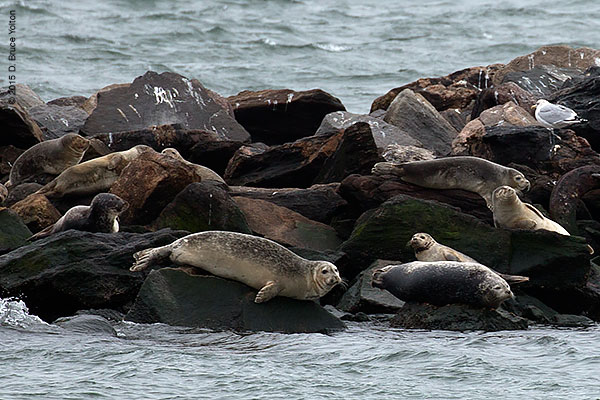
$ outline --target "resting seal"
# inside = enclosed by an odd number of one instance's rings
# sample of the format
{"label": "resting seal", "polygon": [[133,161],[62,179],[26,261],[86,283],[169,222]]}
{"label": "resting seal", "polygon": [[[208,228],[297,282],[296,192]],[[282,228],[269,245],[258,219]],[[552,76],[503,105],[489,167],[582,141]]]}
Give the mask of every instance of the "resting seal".
{"label": "resting seal", "polygon": [[326,261],[310,261],[303,258],[271,240],[246,234],[223,231],[207,231],[188,235],[168,245],[140,251],[134,254],[135,261],[130,271],[140,271],[163,259],[167,259],[178,265],[188,265],[201,268],[215,275],[225,278],[239,281],[255,289],[259,290],[254,301],[258,303],[265,302],[278,295],[303,300],[316,299],[324,295],[341,281],[336,266]]}
{"label": "resting seal", "polygon": [[226,184],[222,177],[215,172],[209,168],[196,164],[190,162],[184,159],[176,149],[172,148],[165,148],[161,153],[181,161],[190,167],[194,169],[197,174],[201,177],[202,181],[207,180],[212,180],[220,182]]}
{"label": "resting seal", "polygon": [[[417,260],[426,262],[445,261],[452,261],[478,263],[476,260],[452,248],[441,244],[434,240],[432,236],[426,233],[415,233],[412,237],[408,244],[414,249]],[[510,284],[515,284],[529,281],[528,277],[516,275],[504,274],[498,272],[490,268],[494,272]]]}
{"label": "resting seal", "polygon": [[389,265],[374,271],[372,277],[372,286],[387,290],[396,297],[407,302],[429,303],[438,306],[457,303],[483,308],[496,308],[504,301],[514,296],[507,282],[488,268],[478,263],[468,263],[449,261],[427,262],[417,261],[399,265]]}
{"label": "resting seal", "polygon": [[52,181],[40,189],[35,193],[43,194],[47,197],[62,197],[65,195],[84,195],[97,193],[107,191],[117,179],[125,167],[142,153],[146,151],[154,151],[149,146],[141,145],[137,145],[128,150],[119,152],[111,153],[101,157],[96,158],[68,168],[64,171]]}
{"label": "resting seal", "polygon": [[2,184],[0,184],[0,204],[2,204],[8,196],[9,193],[8,192],[7,188]]}
{"label": "resting seal", "polygon": [[29,240],[36,240],[60,232],[70,229],[92,232],[114,233],[119,231],[118,215],[128,207],[128,203],[116,195],[107,193],[100,193],[92,199],[90,206],[75,206],[70,209],[54,224],[32,236]]}
{"label": "resting seal", "polygon": [[9,185],[14,186],[26,182],[47,183],[43,174],[58,175],[66,169],[79,163],[89,146],[89,140],[77,134],[69,133],[59,138],[41,142],[31,147],[18,157],[11,169],[9,177]]}
{"label": "resting seal", "polygon": [[469,156],[457,156],[438,159],[397,164],[386,162],[376,163],[371,172],[377,175],[397,175],[401,180],[427,188],[438,189],[461,189],[477,193],[485,199],[488,208],[492,209],[492,192],[498,187],[504,185],[527,191],[530,187],[530,183],[523,174],[515,169],[506,167],[481,158]]}

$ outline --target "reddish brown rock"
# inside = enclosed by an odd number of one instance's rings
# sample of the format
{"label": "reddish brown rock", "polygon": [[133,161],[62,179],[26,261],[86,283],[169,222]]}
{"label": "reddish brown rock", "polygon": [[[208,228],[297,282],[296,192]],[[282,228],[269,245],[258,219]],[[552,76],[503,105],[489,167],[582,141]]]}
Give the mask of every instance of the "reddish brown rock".
{"label": "reddish brown rock", "polygon": [[55,223],[61,216],[59,212],[45,196],[40,194],[32,194],[24,199],[12,205],[10,208],[18,214],[30,230],[35,233]]}
{"label": "reddish brown rock", "polygon": [[236,120],[250,133],[254,142],[260,141],[269,145],[281,144],[294,141],[301,138],[314,135],[325,116],[333,111],[346,111],[340,100],[319,89],[298,92],[287,89],[280,90],[244,91],[227,99],[233,108]]}
{"label": "reddish brown rock", "polygon": [[57,98],[47,102],[48,105],[67,106],[71,106],[78,107],[83,109],[83,106],[86,102],[89,99],[83,96],[75,95],[77,96],[63,97]]}

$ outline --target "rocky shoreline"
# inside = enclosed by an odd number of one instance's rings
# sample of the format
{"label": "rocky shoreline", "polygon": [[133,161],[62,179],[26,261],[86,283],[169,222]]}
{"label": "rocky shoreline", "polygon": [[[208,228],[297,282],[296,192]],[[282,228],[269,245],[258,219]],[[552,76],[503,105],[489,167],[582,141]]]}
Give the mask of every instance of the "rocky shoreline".
{"label": "rocky shoreline", "polygon": [[[429,329],[474,330],[526,329],[531,324],[585,327],[600,321],[600,266],[586,248],[600,249],[600,180],[593,176],[600,173],[600,50],[548,46],[504,64],[468,68],[440,78],[425,78],[394,89],[374,100],[369,116],[348,113],[337,98],[319,89],[297,92],[288,89],[242,92],[227,99],[203,87],[199,81],[171,73],[148,72],[131,83],[110,85],[88,98],[77,96],[44,102],[26,85],[0,93],[0,120],[5,130],[0,139],[0,182],[7,182],[14,161],[31,146],[75,132],[91,141],[82,162],[144,144],[153,148],[126,165],[107,191],[127,200],[129,207],[120,217],[120,233],[93,233],[68,230],[31,243],[27,238],[57,221],[71,206],[88,205],[95,194],[48,197],[37,192],[53,177],[0,189],[0,296],[22,298],[32,313],[49,322],[91,309],[139,323],[157,322],[202,328],[291,332],[326,332],[345,328],[342,319],[366,320],[390,313],[390,327]],[[318,303],[278,297],[265,304],[252,303],[256,291],[241,284],[166,264],[147,272],[129,272],[134,253],[145,248],[165,245],[192,232],[223,230],[254,234],[276,241],[305,258],[334,262],[348,285],[336,287]],[[414,261],[414,253],[404,246],[415,232],[427,232],[445,244],[467,254],[499,272],[528,276],[530,281],[513,287],[516,297],[495,310],[478,310],[459,305],[437,306],[405,303],[370,285],[370,271],[379,266]],[[371,175],[371,167],[381,161],[406,162],[458,155],[476,156],[523,171],[532,187],[522,198],[565,227],[572,237],[545,231],[517,231],[495,228],[484,199],[464,190],[435,190],[412,185],[392,176]],[[531,108],[540,97],[570,107],[588,122],[550,133],[534,118]],[[226,183],[201,178],[189,162],[213,169]],[[178,160],[161,153],[166,148],[175,148],[185,160]]]}

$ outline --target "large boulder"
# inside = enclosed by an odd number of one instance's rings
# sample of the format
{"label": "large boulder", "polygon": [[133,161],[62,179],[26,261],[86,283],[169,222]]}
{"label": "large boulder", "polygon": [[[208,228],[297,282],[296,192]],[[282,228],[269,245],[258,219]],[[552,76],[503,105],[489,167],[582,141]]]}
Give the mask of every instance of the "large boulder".
{"label": "large boulder", "polygon": [[343,322],[325,310],[315,302],[297,300],[278,296],[265,303],[257,304],[253,301],[256,294],[256,290],[238,282],[210,276],[193,276],[179,269],[164,268],[150,273],[146,279],[133,306],[125,319],[137,323],[162,323],[173,325],[217,330],[258,331],[293,333],[306,333],[339,331],[345,328]]}
{"label": "large boulder", "polygon": [[280,90],[244,91],[227,99],[233,108],[236,120],[250,133],[253,142],[262,142],[270,145],[281,144],[294,141],[301,138],[314,135],[325,115],[337,111],[346,111],[340,100],[319,89],[298,92],[287,89]]}
{"label": "large boulder", "polygon": [[560,89],[567,80],[580,75],[584,72],[580,69],[567,67],[568,68],[560,68],[554,65],[540,65],[525,71],[516,71],[507,73],[503,79],[503,83],[514,82],[522,88],[538,98],[546,98],[556,91]]}
{"label": "large boulder", "polygon": [[10,172],[14,163],[19,156],[25,151],[12,145],[7,146],[0,146],[0,182],[3,183],[8,181]]}
{"label": "large boulder", "polygon": [[232,158],[238,149],[244,145],[244,143],[237,141],[221,140],[217,141],[207,140],[203,140],[189,149],[181,149],[180,154],[187,160],[196,164],[202,165],[212,170],[221,176],[223,176],[231,158]]}
{"label": "large boulder", "polygon": [[398,127],[415,139],[419,140],[425,148],[432,150],[436,155],[443,156],[450,154],[452,142],[458,133],[454,128],[422,95],[415,93],[409,89],[404,89],[394,100],[390,105],[384,117],[384,121]]}
{"label": "large boulder", "polygon": [[214,181],[192,183],[180,192],[162,211],[152,225],[159,229],[168,227],[174,229],[182,229],[193,233],[210,230],[222,230],[246,233],[251,233],[244,214],[236,203],[231,197],[224,185]]}
{"label": "large boulder", "polygon": [[474,105],[470,118],[472,120],[476,119],[485,110],[500,105],[504,104],[510,101],[514,103],[525,110],[532,110],[532,106],[536,103],[537,98],[532,94],[513,82],[508,82],[482,90],[478,96]]}
{"label": "large boulder", "polygon": [[138,273],[130,272],[129,268],[133,261],[133,253],[147,248],[165,245],[185,235],[187,232],[167,230],[145,234],[124,233],[120,232],[115,234],[95,233],[68,230],[19,248],[7,254],[0,256],[0,290],[3,296],[21,296],[31,312],[46,321],[53,321],[59,317],[73,315],[76,310],[94,308],[110,308],[125,312],[130,306],[143,282],[143,276]]}
{"label": "large boulder", "polygon": [[33,234],[18,215],[13,211],[7,208],[0,208],[0,255],[19,247],[28,244],[27,239]]}
{"label": "large boulder", "polygon": [[44,140],[55,139],[63,136],[68,133],[79,133],[81,126],[82,128],[88,116],[85,111],[78,107],[72,106],[61,106],[49,104],[44,104],[30,108],[28,112],[42,130],[44,134]]}
{"label": "large boulder", "polygon": [[12,145],[18,148],[27,149],[43,140],[44,136],[42,131],[37,124],[22,107],[17,104],[13,104],[7,100],[2,100],[0,103],[0,124],[3,128],[3,133],[0,137],[0,146],[5,146]]}
{"label": "large boulder", "polygon": [[12,97],[18,105],[24,110],[26,111],[33,107],[44,104],[44,102],[39,95],[36,94],[29,86],[22,84],[16,83],[13,88],[6,87],[0,88],[0,101],[9,101]]}
{"label": "large boulder", "polygon": [[22,220],[32,232],[37,232],[56,222],[61,216],[60,212],[56,208],[44,195],[35,193],[28,196],[24,199],[13,204],[10,208],[19,215]]}
{"label": "large boulder", "polygon": [[157,73],[149,71],[142,76],[135,79],[130,85],[118,87],[97,94],[97,104],[86,121],[81,131],[89,136],[100,133],[134,131],[149,128],[153,126],[180,123],[184,128],[211,131],[223,139],[245,141],[249,139],[249,133],[229,115],[229,111],[215,100],[215,94],[209,91],[197,80],[191,80],[172,72]]}

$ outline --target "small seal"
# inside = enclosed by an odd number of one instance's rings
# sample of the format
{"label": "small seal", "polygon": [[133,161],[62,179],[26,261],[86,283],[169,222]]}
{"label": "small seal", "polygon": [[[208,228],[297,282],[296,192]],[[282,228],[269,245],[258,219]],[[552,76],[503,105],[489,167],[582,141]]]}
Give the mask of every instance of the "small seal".
{"label": "small seal", "polygon": [[[452,261],[478,263],[478,261],[452,248],[439,243],[430,235],[426,233],[421,232],[413,235],[411,239],[408,243],[413,249],[415,252],[415,256],[418,261],[430,262],[441,261]],[[529,278],[524,276],[514,275],[500,273],[490,268],[494,272],[511,285],[529,281]]]}
{"label": "small seal", "polygon": [[376,163],[371,172],[376,175],[396,175],[403,181],[427,188],[438,189],[461,189],[477,193],[485,199],[488,208],[492,209],[492,192],[498,187],[504,185],[527,191],[530,187],[530,183],[521,172],[515,169],[506,167],[481,158],[470,156],[456,156],[423,161],[417,161],[399,164],[384,162]]}
{"label": "small seal", "polygon": [[111,153],[101,157],[96,158],[68,168],[53,180],[35,193],[51,198],[58,198],[67,195],[84,195],[97,193],[107,191],[117,179],[125,167],[142,153],[146,151],[154,151],[149,146],[143,145],[137,145],[128,150],[119,152]]}
{"label": "small seal", "polygon": [[9,186],[14,186],[26,182],[34,182],[43,184],[47,183],[48,177],[42,175],[46,174],[56,176],[68,168],[79,163],[89,146],[89,140],[77,134],[69,133],[59,138],[41,142],[31,147],[18,157],[11,169],[9,177]]}
{"label": "small seal", "polygon": [[407,302],[429,303],[438,306],[457,303],[469,305],[480,308],[496,308],[504,301],[514,296],[507,282],[487,267],[478,263],[449,261],[427,262],[416,261],[399,265],[389,265],[374,271],[372,277],[372,286],[387,290],[396,297]]}
{"label": "small seal", "polygon": [[130,271],[139,271],[166,258],[177,265],[187,265],[201,268],[217,276],[238,281],[258,290],[254,301],[258,303],[265,302],[278,295],[303,300],[317,299],[327,293],[336,285],[342,281],[335,265],[326,261],[312,261],[304,259],[282,246],[268,239],[241,233],[222,231],[207,231],[188,235],[168,245],[140,251],[134,254],[135,261]]}
{"label": "small seal", "polygon": [[209,168],[196,164],[190,162],[184,159],[176,149],[172,148],[165,148],[161,153],[181,161],[190,167],[194,169],[197,174],[201,177],[202,181],[207,180],[212,180],[220,182],[226,185],[224,179],[215,172]]}
{"label": "small seal", "polygon": [[119,231],[118,215],[128,207],[128,203],[116,195],[108,193],[100,193],[92,199],[90,206],[75,206],[68,210],[57,222],[32,236],[29,240],[37,240],[52,235],[52,234],[72,229],[83,231],[93,232],[114,233]]}

